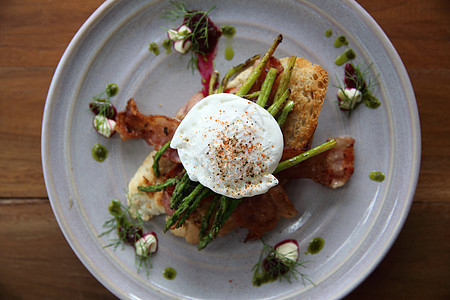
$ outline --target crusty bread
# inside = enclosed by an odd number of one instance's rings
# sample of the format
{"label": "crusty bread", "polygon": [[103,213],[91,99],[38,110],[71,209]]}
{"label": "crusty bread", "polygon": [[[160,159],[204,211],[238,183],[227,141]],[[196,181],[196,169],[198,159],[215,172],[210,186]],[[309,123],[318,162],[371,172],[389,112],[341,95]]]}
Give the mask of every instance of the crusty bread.
{"label": "crusty bread", "polygon": [[[155,177],[152,167],[156,151],[152,151],[146,158],[133,177],[130,181],[128,185],[127,198],[131,213],[135,218],[138,213],[145,222],[153,217],[153,216],[165,213],[165,211],[162,199],[163,195],[163,191],[157,192],[141,192],[138,190],[138,186],[148,186],[163,183],[166,179],[161,176],[159,178]],[[159,160],[160,173],[163,174],[173,169],[177,165],[164,157]]]}
{"label": "crusty bread", "polygon": [[[290,100],[294,101],[295,105],[288,117],[282,128],[285,147],[298,148],[309,148],[318,122],[319,113],[320,113],[327,89],[329,80],[327,72],[320,65],[314,65],[309,61],[305,59],[297,57],[288,87],[291,91]],[[288,58],[284,58],[280,60],[285,69],[287,65]]]}
{"label": "crusty bread", "polygon": [[[293,108],[282,128],[285,147],[296,148],[309,148],[318,122],[318,118],[328,86],[328,74],[320,65],[314,65],[309,61],[303,58],[297,57],[288,87],[291,91],[290,100],[293,100],[295,104]],[[241,86],[251,73],[254,67],[250,67],[234,78],[227,86],[227,88],[237,88]],[[287,67],[288,58],[279,59],[285,70]]]}

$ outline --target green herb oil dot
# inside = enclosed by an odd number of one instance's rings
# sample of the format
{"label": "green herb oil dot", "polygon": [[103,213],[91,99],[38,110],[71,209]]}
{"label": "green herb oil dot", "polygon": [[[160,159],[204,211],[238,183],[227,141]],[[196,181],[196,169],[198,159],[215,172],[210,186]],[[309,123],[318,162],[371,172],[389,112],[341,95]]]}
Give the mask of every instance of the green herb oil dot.
{"label": "green herb oil dot", "polygon": [[100,144],[95,144],[93,147],[91,152],[94,159],[99,162],[103,162],[107,157],[108,153],[108,151],[106,147]]}
{"label": "green herb oil dot", "polygon": [[221,27],[222,34],[226,37],[231,38],[235,35],[236,31],[235,27],[234,27],[230,25],[225,25]]}
{"label": "green herb oil dot", "polygon": [[164,48],[166,50],[166,54],[167,54],[171,53],[172,45],[172,41],[169,39],[167,39],[162,42],[163,49]]}
{"label": "green herb oil dot", "polygon": [[347,41],[345,36],[341,35],[339,35],[336,39],[334,43],[334,47],[338,48],[345,45],[348,45],[348,41]]}
{"label": "green herb oil dot", "polygon": [[325,37],[331,37],[332,35],[332,31],[333,30],[329,29],[325,31]]}
{"label": "green herb oil dot", "polygon": [[227,45],[225,48],[225,58],[226,60],[230,60],[233,59],[234,55],[234,51],[231,45]]}
{"label": "green herb oil dot", "polygon": [[153,54],[158,55],[159,55],[160,52],[158,47],[156,43],[155,42],[151,42],[148,47],[149,51],[151,51]]}
{"label": "green herb oil dot", "polygon": [[312,239],[308,247],[308,253],[315,254],[319,253],[323,248],[325,243],[324,239],[320,238],[321,237],[317,237]]}
{"label": "green herb oil dot", "polygon": [[385,177],[385,176],[382,172],[376,171],[372,171],[374,172],[370,172],[369,177],[370,179],[375,181],[380,182],[384,181]]}
{"label": "green herb oil dot", "polygon": [[[118,92],[119,88],[118,88],[117,84],[113,83],[109,83],[111,84],[108,84],[105,90],[108,96],[111,97],[115,96]],[[103,101],[105,101],[104,99]]]}
{"label": "green herb oil dot", "polygon": [[176,270],[171,267],[167,267],[163,272],[163,276],[167,279],[170,280],[176,279],[175,278],[177,274]]}
{"label": "green herb oil dot", "polygon": [[345,51],[345,52],[338,56],[335,60],[335,64],[339,66],[340,66],[351,60],[355,58],[356,56],[355,52],[351,49],[350,48]]}

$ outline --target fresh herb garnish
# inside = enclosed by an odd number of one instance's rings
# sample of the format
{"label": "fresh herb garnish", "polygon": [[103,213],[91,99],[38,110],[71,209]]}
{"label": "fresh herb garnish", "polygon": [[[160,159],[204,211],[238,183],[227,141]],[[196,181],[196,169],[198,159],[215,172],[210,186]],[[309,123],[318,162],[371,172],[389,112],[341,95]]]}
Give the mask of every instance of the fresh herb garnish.
{"label": "fresh herb garnish", "polygon": [[169,2],[175,7],[171,10],[167,10],[162,17],[172,22],[178,21],[179,19],[183,19],[183,24],[188,26],[192,32],[186,35],[186,38],[190,39],[192,43],[192,50],[194,53],[207,54],[203,51],[206,45],[207,48],[209,42],[208,35],[208,31],[209,21],[208,14],[216,7],[215,5],[206,11],[194,10],[188,10],[184,2],[173,1]]}
{"label": "fresh herb garnish", "polygon": [[[252,282],[254,286],[259,286],[265,283],[276,281],[277,279],[281,281],[285,280],[290,283],[301,278],[302,282],[305,286],[307,282],[315,285],[313,281],[309,277],[309,276],[299,270],[301,268],[306,268],[306,261],[297,260],[293,261],[289,259],[288,254],[283,255],[277,252],[274,247],[267,244],[261,239],[263,244],[263,248],[260,254],[258,262],[252,268],[253,273]],[[286,261],[290,261],[290,263],[286,263]]]}
{"label": "fresh herb garnish", "polygon": [[117,111],[113,104],[111,103],[110,98],[114,97],[118,92],[119,89],[116,83],[109,83],[106,87],[104,91],[98,94],[93,97],[93,101],[89,103],[89,108],[94,114],[93,126],[97,132],[107,138],[111,137],[114,133],[115,121],[117,115]]}
{"label": "fresh herb garnish", "polygon": [[[343,84],[333,85],[340,90],[345,97],[345,99],[338,99],[344,102],[342,106],[347,107],[349,117],[354,109],[359,106],[360,102],[352,104],[355,99],[348,97],[344,91],[347,89],[355,89],[359,91],[362,95],[362,101],[367,107],[371,108],[375,108],[380,107],[381,103],[379,99],[371,93],[371,89],[378,84],[376,81],[377,75],[373,81],[369,76],[371,64],[366,67],[363,70],[360,64],[355,67],[352,63],[347,63],[345,66],[345,72],[344,77]],[[336,78],[338,82],[340,81],[336,74]]]}
{"label": "fresh herb garnish", "polygon": [[[107,235],[114,231],[117,233],[117,238],[112,239],[110,243],[103,247],[113,247],[115,251],[120,246],[124,247],[128,245],[135,247],[135,243],[144,236],[143,229],[144,227],[143,220],[135,208],[124,206],[119,199],[113,199],[108,206],[108,211],[113,216],[102,225],[107,229],[98,236],[101,237]],[[152,266],[151,261],[152,254],[150,253],[149,255],[141,256],[136,255],[136,263],[138,267],[138,273],[141,268],[145,268],[148,276]],[[132,215],[131,210],[132,208],[134,212]]]}
{"label": "fresh herb garnish", "polygon": [[[209,18],[208,15],[216,6],[211,7],[209,10],[205,11],[187,9],[185,3],[177,1],[170,1],[174,8],[166,11],[163,15],[164,18],[171,22],[179,21],[181,18],[183,22],[179,28],[186,26],[190,29],[181,33],[173,29],[168,31],[175,36],[173,39],[174,45],[181,44],[179,52],[183,53],[190,52],[192,58],[189,60],[188,67],[193,71],[198,68],[198,56],[204,56],[213,51],[216,45],[218,39],[222,33],[220,29],[215,26]],[[186,42],[188,42],[189,50],[184,48]]]}

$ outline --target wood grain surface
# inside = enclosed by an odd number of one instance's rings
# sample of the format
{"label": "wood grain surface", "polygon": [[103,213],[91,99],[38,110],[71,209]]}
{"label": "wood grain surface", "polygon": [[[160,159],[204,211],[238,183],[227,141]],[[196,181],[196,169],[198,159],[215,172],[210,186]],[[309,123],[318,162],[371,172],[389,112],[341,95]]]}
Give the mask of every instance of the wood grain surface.
{"label": "wood grain surface", "polygon": [[[90,15],[104,1],[94,0],[64,1],[40,0],[0,0],[0,237],[0,299],[115,299],[113,295],[100,284],[84,267],[73,252],[61,233],[51,209],[44,184],[41,162],[40,143],[41,123],[46,96],[54,71],[63,52],[78,29]],[[360,4],[369,12],[387,34],[404,62],[415,91],[421,121],[422,143],[422,161],[419,181],[411,210],[404,227],[389,253],[376,269],[347,299],[450,299],[450,117],[450,0],[376,0],[360,0]]]}

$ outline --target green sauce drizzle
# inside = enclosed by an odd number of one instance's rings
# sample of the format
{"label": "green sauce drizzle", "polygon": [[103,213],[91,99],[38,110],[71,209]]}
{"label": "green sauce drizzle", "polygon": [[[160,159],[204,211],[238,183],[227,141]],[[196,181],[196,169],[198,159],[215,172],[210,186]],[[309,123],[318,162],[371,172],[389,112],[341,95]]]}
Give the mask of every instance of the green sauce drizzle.
{"label": "green sauce drizzle", "polygon": [[225,25],[221,27],[222,34],[227,38],[225,42],[226,43],[225,50],[224,55],[225,53],[225,59],[228,60],[232,60],[234,56],[234,51],[232,45],[232,37],[236,34],[236,30],[233,26],[229,25]]}
{"label": "green sauce drizzle", "polygon": [[380,182],[384,181],[385,177],[385,176],[382,172],[376,171],[374,171],[369,173],[369,177],[370,179],[375,181]]}
{"label": "green sauce drizzle", "polygon": [[325,243],[324,239],[320,238],[321,237],[317,237],[312,239],[308,247],[308,253],[315,254],[319,253],[323,248]]}
{"label": "green sauce drizzle", "polygon": [[371,94],[371,92],[367,90],[367,92],[363,94],[363,96],[362,100],[367,107],[374,109],[380,106],[381,104],[380,100],[378,98]]}
{"label": "green sauce drizzle", "polygon": [[253,275],[252,282],[253,286],[259,287],[260,286],[264,284],[276,281],[278,278],[277,276],[273,276],[271,273],[267,272],[262,272],[264,273],[256,273]]}
{"label": "green sauce drizzle", "polygon": [[172,41],[169,39],[167,39],[162,42],[163,49],[164,48],[166,50],[166,54],[167,54],[171,53],[172,47]]}
{"label": "green sauce drizzle", "polygon": [[163,272],[163,276],[167,279],[170,280],[176,279],[175,278],[177,274],[176,270],[171,267],[167,267]]}
{"label": "green sauce drizzle", "polygon": [[229,38],[231,38],[235,35],[236,31],[235,27],[234,27],[230,25],[225,25],[221,27],[222,34],[226,37]]}
{"label": "green sauce drizzle", "polygon": [[345,51],[345,52],[338,56],[335,60],[335,64],[339,66],[340,66],[351,60],[355,58],[356,56],[355,52],[350,48]]}
{"label": "green sauce drizzle", "polygon": [[341,35],[339,35],[336,39],[334,43],[334,47],[338,48],[345,45],[348,45],[348,41],[347,41],[345,36]]}
{"label": "green sauce drizzle", "polygon": [[95,160],[99,162],[103,162],[107,157],[108,153],[108,151],[106,147],[100,144],[95,144],[92,149],[92,156]]}
{"label": "green sauce drizzle", "polygon": [[331,31],[333,30],[329,29],[325,31],[325,37],[331,37],[333,32]]}
{"label": "green sauce drizzle", "polygon": [[158,54],[160,53],[158,45],[154,42],[150,42],[148,47],[149,51],[156,55],[160,55]]}
{"label": "green sauce drizzle", "polygon": [[225,58],[226,60],[230,60],[233,59],[234,55],[234,51],[231,45],[226,45],[225,50]]}

